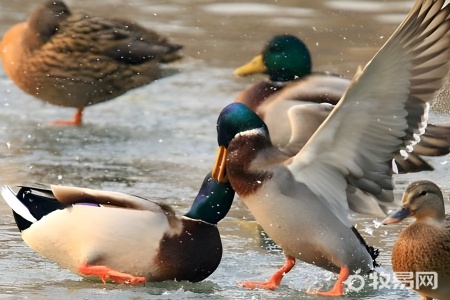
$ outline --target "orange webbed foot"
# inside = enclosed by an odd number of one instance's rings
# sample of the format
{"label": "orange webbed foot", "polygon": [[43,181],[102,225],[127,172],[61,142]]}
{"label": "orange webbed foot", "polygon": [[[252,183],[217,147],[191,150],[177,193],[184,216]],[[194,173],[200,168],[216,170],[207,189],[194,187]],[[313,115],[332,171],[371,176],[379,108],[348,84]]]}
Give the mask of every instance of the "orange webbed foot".
{"label": "orange webbed foot", "polygon": [[56,120],[49,123],[52,125],[65,125],[72,126],[70,125],[76,126],[81,124],[79,121],[78,123],[73,120]]}
{"label": "orange webbed foot", "polygon": [[295,258],[288,256],[286,258],[285,264],[278,271],[273,274],[271,278],[267,281],[260,281],[262,282],[254,281],[247,281],[239,282],[236,284],[241,285],[245,288],[252,289],[259,288],[271,290],[275,290],[280,284],[282,279],[286,273],[287,273],[292,269],[295,264]]}
{"label": "orange webbed foot", "polygon": [[78,108],[72,120],[57,120],[50,123],[53,125],[81,125],[83,112],[83,108]]}
{"label": "orange webbed foot", "polygon": [[239,282],[236,284],[243,286],[244,288],[251,289],[261,288],[263,289],[274,290],[279,286],[279,282],[278,284],[275,282],[268,280],[270,281],[260,281],[262,282],[254,281],[245,281]]}
{"label": "orange webbed foot", "polygon": [[347,266],[343,266],[340,271],[339,276],[335,284],[331,290],[327,291],[310,290],[309,288],[306,292],[306,293],[312,295],[326,296],[330,296],[335,297],[344,295],[344,289],[343,282],[348,278],[350,273],[348,268]]}
{"label": "orange webbed foot", "polygon": [[78,270],[81,274],[86,275],[95,275],[100,277],[104,284],[108,278],[113,281],[117,283],[123,283],[127,282],[133,285],[141,283],[145,283],[146,281],[145,277],[137,277],[130,274],[125,273],[114,270],[106,266],[90,266],[86,263],[79,264]]}

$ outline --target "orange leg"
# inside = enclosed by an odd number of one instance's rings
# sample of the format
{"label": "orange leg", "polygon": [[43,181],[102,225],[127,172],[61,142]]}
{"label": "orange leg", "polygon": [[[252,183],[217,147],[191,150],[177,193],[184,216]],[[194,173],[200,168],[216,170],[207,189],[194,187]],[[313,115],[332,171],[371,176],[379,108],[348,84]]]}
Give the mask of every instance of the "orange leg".
{"label": "orange leg", "polygon": [[238,282],[239,285],[241,285],[246,288],[252,289],[257,288],[261,288],[265,289],[274,290],[279,286],[284,275],[287,273],[294,267],[295,263],[295,258],[288,256],[286,258],[285,264],[276,272],[275,272],[269,280],[264,282],[256,282],[250,281]]}
{"label": "orange leg", "polygon": [[79,264],[78,270],[81,274],[86,275],[95,275],[100,277],[104,284],[108,278],[117,283],[130,282],[132,285],[140,283],[145,283],[146,281],[145,277],[136,277],[132,275],[114,270],[106,266],[90,266],[86,263]]}
{"label": "orange leg", "polygon": [[84,108],[77,108],[77,110],[72,120],[57,120],[51,123],[51,124],[56,125],[80,125],[82,121],[83,111]]}
{"label": "orange leg", "polygon": [[308,294],[311,294],[323,296],[340,296],[344,295],[344,289],[343,282],[348,279],[350,273],[348,268],[347,266],[343,266],[340,271],[339,276],[335,284],[332,289],[326,292],[316,291],[307,291]]}

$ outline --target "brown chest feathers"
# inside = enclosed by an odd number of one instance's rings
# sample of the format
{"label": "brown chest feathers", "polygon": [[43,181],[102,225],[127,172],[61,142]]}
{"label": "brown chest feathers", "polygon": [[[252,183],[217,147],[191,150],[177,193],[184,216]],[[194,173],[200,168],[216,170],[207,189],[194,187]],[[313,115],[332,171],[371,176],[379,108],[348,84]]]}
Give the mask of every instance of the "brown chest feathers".
{"label": "brown chest feathers", "polygon": [[181,220],[183,229],[180,233],[172,236],[164,236],[161,241],[159,254],[155,259],[155,264],[159,266],[159,277],[150,279],[150,281],[158,281],[174,279],[178,281],[186,280],[193,282],[197,282],[206,278],[214,272],[220,263],[222,255],[222,246],[219,232],[216,226],[201,221],[182,218]]}
{"label": "brown chest feathers", "polygon": [[445,273],[450,274],[450,265],[442,262],[450,262],[450,235],[448,231],[444,231],[431,225],[417,224],[412,224],[401,233],[393,249],[392,260],[393,270],[396,272],[418,272],[435,271],[439,273]]}
{"label": "brown chest feathers", "polygon": [[252,135],[248,134],[244,134],[234,138],[227,149],[228,154],[227,155],[226,172],[232,186],[236,193],[242,197],[256,192],[263,184],[263,183],[271,178],[272,174],[266,171],[262,168],[258,168],[256,161],[259,155],[263,155],[264,151],[271,148],[270,140],[265,136],[258,134]]}

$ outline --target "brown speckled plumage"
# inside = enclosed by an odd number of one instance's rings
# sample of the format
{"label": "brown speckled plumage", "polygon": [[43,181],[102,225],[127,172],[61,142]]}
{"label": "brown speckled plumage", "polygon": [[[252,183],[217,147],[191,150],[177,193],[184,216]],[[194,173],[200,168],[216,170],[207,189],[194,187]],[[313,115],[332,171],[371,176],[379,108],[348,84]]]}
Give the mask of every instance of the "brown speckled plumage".
{"label": "brown speckled plumage", "polygon": [[[396,271],[440,271],[450,276],[450,215],[447,214],[444,227],[440,228],[423,222],[415,222],[409,226],[400,234],[396,243],[393,249],[392,263]],[[442,264],[442,260],[449,256],[448,264]]]}
{"label": "brown speckled plumage", "polygon": [[34,10],[26,22],[19,23],[6,32],[0,45],[3,67],[10,78],[24,91],[42,100],[56,105],[81,109],[87,106],[113,99],[129,90],[149,83],[163,76],[159,63],[173,60],[180,57],[177,53],[181,46],[168,43],[166,38],[131,21],[109,18],[96,17],[86,13],[76,11],[72,12],[62,1],[48,1]]}

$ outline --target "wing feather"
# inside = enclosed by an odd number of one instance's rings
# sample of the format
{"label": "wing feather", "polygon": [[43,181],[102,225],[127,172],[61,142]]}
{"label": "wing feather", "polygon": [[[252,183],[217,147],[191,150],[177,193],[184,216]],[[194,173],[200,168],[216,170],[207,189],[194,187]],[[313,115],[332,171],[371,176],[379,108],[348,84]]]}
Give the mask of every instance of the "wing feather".
{"label": "wing feather", "polygon": [[343,221],[347,220],[348,205],[346,199],[345,189],[347,185],[346,178],[355,186],[376,196],[384,189],[393,189],[391,170],[391,163],[395,152],[404,150],[409,152],[418,141],[426,126],[429,104],[433,95],[442,86],[442,80],[448,72],[450,59],[449,16],[449,6],[442,7],[446,1],[418,0],[406,18],[386,43],[366,66],[363,71],[356,74],[345,94],[325,121],[288,166],[297,180],[305,184],[331,206],[336,215]]}

